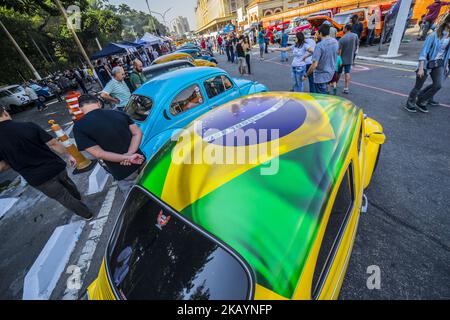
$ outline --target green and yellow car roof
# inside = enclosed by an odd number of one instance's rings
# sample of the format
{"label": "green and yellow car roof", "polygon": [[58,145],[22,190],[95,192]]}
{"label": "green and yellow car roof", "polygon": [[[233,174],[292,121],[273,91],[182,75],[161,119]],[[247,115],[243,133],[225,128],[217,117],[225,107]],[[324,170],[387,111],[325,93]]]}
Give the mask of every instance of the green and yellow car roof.
{"label": "green and yellow car roof", "polygon": [[[291,93],[264,93],[235,100],[206,113],[186,128],[191,138],[168,142],[149,162],[139,184],[158,197],[185,217],[223,241],[239,253],[254,270],[258,284],[285,298],[292,297],[313,243],[332,189],[343,167],[346,155],[355,134],[360,110],[347,100],[332,96]],[[208,164],[197,161],[196,148],[202,147],[217,153],[234,151],[236,156],[249,153],[249,149],[254,147],[272,150],[274,144],[277,148],[276,153],[261,156],[240,164]],[[224,139],[237,128],[248,129],[278,129],[278,135],[259,137],[256,144],[250,145],[250,139]],[[278,162],[278,171],[270,175],[270,160]],[[204,135],[210,129],[216,129],[216,135]],[[186,160],[180,163],[180,157]]]}

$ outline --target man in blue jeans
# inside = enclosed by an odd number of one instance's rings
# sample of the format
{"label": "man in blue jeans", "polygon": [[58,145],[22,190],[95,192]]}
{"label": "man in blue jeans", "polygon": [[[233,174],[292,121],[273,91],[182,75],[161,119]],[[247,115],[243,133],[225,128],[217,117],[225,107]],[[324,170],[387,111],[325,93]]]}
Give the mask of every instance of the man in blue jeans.
{"label": "man in blue jeans", "polygon": [[304,80],[306,81],[311,74],[314,74],[314,82],[316,93],[324,94],[328,94],[327,85],[332,80],[335,73],[339,45],[336,39],[330,37],[330,25],[322,24],[318,30],[320,42],[316,45],[312,59],[312,64],[305,76]]}

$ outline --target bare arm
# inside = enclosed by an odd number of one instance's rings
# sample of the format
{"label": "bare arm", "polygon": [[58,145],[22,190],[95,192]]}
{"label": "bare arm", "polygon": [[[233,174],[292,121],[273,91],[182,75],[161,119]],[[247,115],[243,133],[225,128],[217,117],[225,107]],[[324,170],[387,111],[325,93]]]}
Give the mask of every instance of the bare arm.
{"label": "bare arm", "polygon": [[119,103],[120,101],[118,99],[114,98],[108,93],[102,91],[101,94],[100,94],[102,98],[106,100],[115,104]]}
{"label": "bare arm", "polygon": [[5,161],[0,161],[0,172],[3,172],[9,169],[10,169],[10,168],[9,164]]}
{"label": "bare arm", "polygon": [[309,77],[314,71],[317,67],[318,65],[318,61],[314,61],[311,66],[307,72],[307,75],[306,73],[305,77]]}
{"label": "bare arm", "polygon": [[53,151],[63,157],[67,158],[71,165],[74,166],[76,165],[76,161],[71,154],[69,154],[65,148],[58,140],[54,139],[53,139],[48,142],[47,141],[47,146]]}
{"label": "bare arm", "polygon": [[304,61],[309,58],[309,57],[313,55],[314,51],[312,48],[308,48],[307,50],[307,54],[304,56],[303,61]]}
{"label": "bare arm", "polygon": [[101,147],[97,145],[86,149],[86,151],[96,158],[98,159],[116,163],[119,163],[123,165],[138,164],[142,164],[144,160],[143,156],[138,154],[128,155],[124,155],[106,151],[101,148]]}
{"label": "bare arm", "polygon": [[69,154],[62,144],[55,139],[53,139],[48,142],[47,141],[47,146],[53,151],[58,154],[62,156],[69,156]]}
{"label": "bare arm", "polygon": [[132,134],[132,138],[129,148],[127,155],[131,155],[137,152],[139,148],[142,138],[142,132],[139,127],[135,124],[133,124],[129,126],[130,131]]}

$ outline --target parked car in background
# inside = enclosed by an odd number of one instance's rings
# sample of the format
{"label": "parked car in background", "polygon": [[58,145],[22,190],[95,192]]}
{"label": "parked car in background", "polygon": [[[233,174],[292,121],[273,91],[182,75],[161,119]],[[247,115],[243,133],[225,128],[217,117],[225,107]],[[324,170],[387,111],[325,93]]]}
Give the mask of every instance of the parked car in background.
{"label": "parked car in background", "polygon": [[207,60],[201,59],[194,59],[190,54],[182,52],[175,52],[170,54],[164,55],[160,57],[153,61],[152,65],[154,65],[164,63],[171,61],[180,60],[184,60],[188,61],[198,67],[202,66],[213,67],[217,67],[217,64],[214,63]]}
{"label": "parked car in background", "polygon": [[51,91],[49,87],[45,86],[41,86],[37,84],[31,84],[30,87],[35,91],[38,96],[39,100],[42,102],[44,102],[55,97],[55,96]]}
{"label": "parked car in background", "polygon": [[[371,181],[381,144],[385,142],[382,126],[364,115],[363,111],[348,100],[337,97],[299,93],[270,92],[247,96],[231,101],[194,119],[181,139],[165,143],[148,163],[137,185],[130,192],[114,227],[97,278],[88,288],[88,298],[95,300],[107,299],[130,300],[308,300],[327,300],[338,299],[357,234],[360,217],[369,210],[365,191]],[[257,139],[241,139],[238,129],[263,130],[269,132],[274,128],[279,129],[277,134]],[[213,153],[217,155],[217,161],[203,160],[198,163],[188,159],[202,159]],[[224,160],[231,156],[244,161]],[[255,156],[255,149],[266,150]]]}
{"label": "parked car in background", "polygon": [[199,59],[206,60],[213,63],[218,64],[217,60],[215,58],[208,54],[203,53],[201,50],[194,48],[190,48],[192,49],[185,49],[177,50],[176,52],[186,53],[191,55],[194,59]]}
{"label": "parked car in background", "polygon": [[152,79],[135,91],[124,111],[140,126],[144,136],[142,140],[141,149],[149,160],[165,141],[169,140],[175,131],[184,127],[200,115],[222,104],[239,97],[254,93],[268,91],[266,86],[250,80],[232,78],[224,70],[217,68],[200,67],[196,68],[186,68],[162,74]]}
{"label": "parked car in background", "polygon": [[27,105],[31,103],[30,99],[25,93],[24,88],[18,85],[12,85],[0,87],[0,105],[9,111],[13,112],[17,112],[23,110]]}
{"label": "parked car in background", "polygon": [[383,8],[385,8],[385,12],[383,13],[380,6],[376,6],[364,7],[346,11],[340,13],[335,15],[333,19],[335,23],[339,25],[337,37],[340,38],[344,36],[344,29],[345,25],[351,22],[352,16],[356,15],[359,17],[359,21],[363,24],[363,31],[361,35],[361,40],[365,40],[368,35],[368,27],[367,29],[368,22],[371,12],[376,11],[375,24],[375,38],[380,38],[383,28],[385,15],[391,6],[383,5]]}
{"label": "parked car in background", "polygon": [[185,68],[194,67],[196,66],[192,63],[186,60],[175,60],[169,62],[158,64],[152,65],[143,69],[143,72],[148,81],[162,74],[180,69]]}

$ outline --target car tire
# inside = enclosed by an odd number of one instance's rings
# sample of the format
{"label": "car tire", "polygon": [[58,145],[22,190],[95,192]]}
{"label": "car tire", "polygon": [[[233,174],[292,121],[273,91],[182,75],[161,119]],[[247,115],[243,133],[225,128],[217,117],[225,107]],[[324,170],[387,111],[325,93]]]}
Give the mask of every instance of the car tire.
{"label": "car tire", "polygon": [[21,111],[21,109],[16,105],[10,105],[8,111],[9,113],[14,114],[15,114]]}
{"label": "car tire", "polygon": [[39,101],[44,102],[46,101],[46,98],[43,96],[38,96]]}

